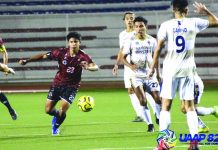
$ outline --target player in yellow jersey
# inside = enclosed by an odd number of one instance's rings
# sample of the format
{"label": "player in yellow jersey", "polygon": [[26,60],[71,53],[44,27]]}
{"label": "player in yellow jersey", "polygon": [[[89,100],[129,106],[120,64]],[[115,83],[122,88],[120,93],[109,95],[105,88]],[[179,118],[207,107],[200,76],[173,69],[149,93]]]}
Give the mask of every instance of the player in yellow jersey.
{"label": "player in yellow jersey", "polygon": [[[0,37],[0,51],[3,57],[3,63],[0,63],[0,71],[4,72],[6,75],[10,73],[12,74],[16,74],[15,73],[13,69],[8,67],[7,65],[8,61],[8,56],[7,51],[5,47],[2,39]],[[13,120],[16,120],[17,119],[17,115],[15,110],[12,108],[6,96],[5,95],[5,94],[0,91],[0,100],[7,108]]]}

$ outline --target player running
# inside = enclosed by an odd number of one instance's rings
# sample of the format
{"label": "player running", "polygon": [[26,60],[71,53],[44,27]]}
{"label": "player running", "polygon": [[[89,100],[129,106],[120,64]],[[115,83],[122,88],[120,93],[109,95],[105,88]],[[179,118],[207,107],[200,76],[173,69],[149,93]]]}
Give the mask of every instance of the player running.
{"label": "player running", "polygon": [[[152,53],[156,46],[156,39],[147,34],[146,35],[147,25],[147,20],[140,16],[134,19],[134,28],[136,32],[136,36],[135,34],[129,41],[126,41],[125,45],[124,45],[122,58],[124,65],[128,66],[132,71],[132,75],[131,73],[130,78],[131,86],[133,87],[134,91],[138,98],[141,106],[143,107],[143,113],[145,117],[144,119],[148,125],[148,132],[152,132],[154,131],[154,127],[151,119],[150,112],[149,107],[148,109],[147,101],[145,93],[145,91],[150,93],[156,102],[159,106],[159,113],[161,108],[160,104],[161,104],[159,93],[160,88],[158,83],[157,80],[153,79],[146,79],[148,69],[148,65],[150,65],[152,60]],[[147,88],[143,88],[144,85]],[[129,58],[126,57],[129,56]]]}
{"label": "player running", "polygon": [[[160,131],[167,129],[170,125],[171,121],[170,112],[172,101],[175,96],[177,87],[179,90],[181,100],[184,100],[185,109],[187,113],[187,122],[192,138],[196,134],[198,134],[198,121],[196,112],[194,106],[194,97],[193,93],[194,89],[194,76],[196,72],[196,66],[194,58],[195,38],[197,33],[201,32],[209,26],[218,26],[218,20],[216,16],[207,9],[205,5],[195,2],[194,6],[199,14],[203,14],[208,16],[208,20],[197,18],[187,18],[188,12],[188,0],[172,0],[174,18],[162,23],[158,32],[158,43],[154,53],[153,62],[149,76],[152,76],[154,72],[154,68],[157,67],[158,59],[160,55],[161,49],[166,40],[168,43],[167,50],[167,54],[163,63],[163,81],[161,93],[162,101],[162,110],[160,114]],[[189,150],[198,150],[198,144],[196,140],[190,143]],[[161,145],[157,148],[161,149]]]}
{"label": "player running", "polygon": [[[59,69],[53,81],[53,83],[49,90],[45,107],[45,112],[50,115],[54,116],[52,122],[52,135],[59,135],[59,127],[65,121],[67,111],[72,103],[77,93],[80,84],[82,72],[83,69],[91,71],[97,71],[98,67],[92,60],[84,51],[80,50],[81,39],[81,35],[76,32],[70,32],[67,36],[68,46],[70,47],[66,48],[55,49],[47,53],[43,54],[39,54],[27,59],[20,60],[19,63],[22,65],[26,65],[27,63],[41,60],[46,59],[54,60],[58,62]],[[55,107],[59,100],[61,101],[61,105],[59,111]]]}
{"label": "player running", "polygon": [[[3,42],[3,41],[0,37],[0,51],[3,57],[3,63],[0,63],[0,71],[4,72],[5,74],[6,75],[10,73],[12,74],[16,74],[15,73],[13,69],[8,67],[7,65],[8,61],[8,54]],[[15,110],[13,109],[4,93],[3,94],[0,90],[0,101],[6,106],[8,110],[10,115],[11,115],[12,119],[15,120],[17,119],[17,115]]]}

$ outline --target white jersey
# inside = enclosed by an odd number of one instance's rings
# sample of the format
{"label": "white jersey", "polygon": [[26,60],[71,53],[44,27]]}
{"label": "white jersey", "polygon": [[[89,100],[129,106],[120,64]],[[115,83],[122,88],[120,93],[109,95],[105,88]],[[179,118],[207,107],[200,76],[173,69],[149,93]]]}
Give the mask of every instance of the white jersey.
{"label": "white jersey", "polygon": [[119,37],[119,45],[121,50],[124,46],[126,41],[130,39],[131,37],[135,35],[135,34],[134,30],[133,32],[127,32],[126,30],[122,30],[124,31],[120,32]]}
{"label": "white jersey", "polygon": [[147,76],[148,66],[147,68],[147,63],[148,61],[151,65],[152,59],[152,54],[157,44],[156,39],[149,35],[146,35],[146,39],[142,41],[142,40],[137,39],[136,36],[134,36],[128,41],[126,43],[123,49],[123,54],[129,54],[130,56],[131,63],[132,63],[138,66],[138,69],[134,72],[136,77],[145,77]]}
{"label": "white jersey", "polygon": [[[123,49],[124,46],[127,40],[128,42],[130,38],[135,35],[135,34],[134,30],[133,32],[128,32],[125,30],[123,30],[119,35],[119,43],[120,49]],[[125,88],[131,88],[131,84],[129,78],[130,80],[130,76],[132,76],[133,72],[130,68],[124,65],[124,78]],[[131,62],[129,60],[130,58],[131,57],[127,56],[127,61]]]}
{"label": "white jersey", "polygon": [[167,54],[163,63],[163,78],[164,76],[173,77],[181,77],[192,76],[194,75],[196,71],[196,67],[194,59],[195,38],[197,33],[207,28],[209,24],[209,21],[207,20],[202,19],[198,18],[184,18],[182,19],[172,19],[161,24],[160,28],[158,32],[158,39],[160,40],[164,40],[168,42],[167,50]]}

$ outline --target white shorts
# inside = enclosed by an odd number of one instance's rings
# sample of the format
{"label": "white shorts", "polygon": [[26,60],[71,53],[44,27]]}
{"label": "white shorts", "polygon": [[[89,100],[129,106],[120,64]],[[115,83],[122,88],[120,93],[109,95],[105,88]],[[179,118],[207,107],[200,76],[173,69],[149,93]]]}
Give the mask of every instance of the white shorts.
{"label": "white shorts", "polygon": [[131,84],[130,79],[131,77],[134,73],[130,68],[124,65],[124,80],[125,88],[131,88],[132,87]]}
{"label": "white shorts", "polygon": [[194,93],[193,95],[194,87],[194,77],[177,77],[173,78],[165,77],[163,80],[161,92],[160,96],[163,98],[170,99],[174,99],[176,95],[176,90],[178,89],[179,91],[181,101],[182,100],[194,100]]}
{"label": "white shorts", "polygon": [[199,104],[200,102],[201,97],[203,93],[204,87],[204,86],[203,82],[199,76],[195,76],[194,79],[195,84],[194,89],[194,102],[195,104]]}
{"label": "white shorts", "polygon": [[145,91],[145,92],[150,93],[153,91],[160,91],[160,87],[158,82],[157,81],[153,79],[149,79],[149,80],[145,78],[132,77],[130,80],[131,82],[132,87],[135,88],[142,85]]}

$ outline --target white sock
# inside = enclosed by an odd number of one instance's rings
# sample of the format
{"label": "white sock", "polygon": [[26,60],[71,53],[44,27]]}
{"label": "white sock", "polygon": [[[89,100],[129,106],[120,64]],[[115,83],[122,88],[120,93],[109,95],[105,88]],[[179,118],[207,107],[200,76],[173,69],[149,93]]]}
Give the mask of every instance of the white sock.
{"label": "white sock", "polygon": [[215,112],[214,108],[208,108],[202,107],[198,107],[196,109],[197,111],[197,115],[202,115],[200,116],[208,115],[216,113]]}
{"label": "white sock", "polygon": [[193,138],[195,134],[198,134],[198,119],[196,111],[188,111],[186,115],[187,115],[187,122],[189,127],[189,131]]}
{"label": "white sock", "polygon": [[140,103],[136,95],[137,94],[129,94],[131,101],[133,107],[135,111],[137,116],[141,116],[141,108],[139,108],[143,106],[140,105]]}
{"label": "white sock", "polygon": [[169,128],[169,126],[171,122],[171,116],[169,111],[163,111],[163,109],[160,113],[159,126],[159,130],[161,131]]}
{"label": "white sock", "polygon": [[155,106],[156,109],[155,110],[156,117],[159,119],[160,118],[161,106],[160,104],[155,103],[156,108]]}
{"label": "white sock", "polygon": [[147,100],[151,107],[154,114],[156,113],[156,108],[155,104],[156,104],[153,98],[149,93],[145,92]]}
{"label": "white sock", "polygon": [[141,116],[145,122],[149,125],[149,124],[153,124],[152,121],[150,111],[151,110],[147,109],[143,106],[142,112]]}

